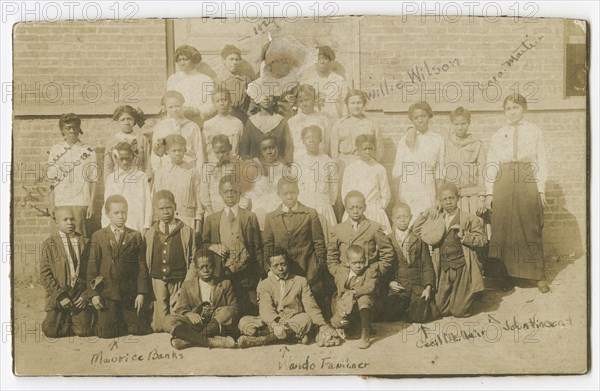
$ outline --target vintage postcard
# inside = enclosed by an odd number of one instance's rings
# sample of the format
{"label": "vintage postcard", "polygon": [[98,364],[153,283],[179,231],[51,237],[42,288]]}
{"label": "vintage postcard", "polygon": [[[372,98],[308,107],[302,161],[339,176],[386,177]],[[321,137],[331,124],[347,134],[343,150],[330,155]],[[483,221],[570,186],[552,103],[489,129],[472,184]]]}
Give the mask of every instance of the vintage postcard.
{"label": "vintage postcard", "polygon": [[525,11],[505,17],[416,14],[344,16],[320,2],[317,14],[271,18],[221,17],[216,8],[204,9],[205,18],[149,19],[127,17],[131,3],[115,3],[122,15],[118,20],[74,20],[16,24],[13,37],[12,286],[12,332],[14,372],[17,376],[308,375],[416,376],[586,374],[589,367],[589,163],[588,48],[590,25],[584,20],[528,17]]}

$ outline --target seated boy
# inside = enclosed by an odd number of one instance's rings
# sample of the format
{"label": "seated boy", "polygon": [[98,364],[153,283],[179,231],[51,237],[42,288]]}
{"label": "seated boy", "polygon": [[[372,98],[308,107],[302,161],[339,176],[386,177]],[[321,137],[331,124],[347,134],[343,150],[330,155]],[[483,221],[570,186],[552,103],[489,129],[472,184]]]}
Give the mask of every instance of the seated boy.
{"label": "seated boy", "polygon": [[[457,187],[450,183],[442,183],[438,189],[438,198],[443,209],[441,216],[445,221],[446,231],[441,241],[433,246],[432,254],[438,277],[438,285],[435,300],[438,307],[443,316],[468,317],[471,313],[471,307],[478,293],[484,290],[478,251],[486,245],[487,238],[481,218],[461,210],[457,206],[459,196]],[[417,235],[421,235],[421,227],[429,217],[429,211],[425,211],[414,221],[413,230]]]}
{"label": "seated boy", "polygon": [[[239,321],[239,328],[242,334],[238,340],[238,347],[243,348],[265,345],[275,342],[287,340],[308,344],[308,338],[307,334],[311,329],[313,324],[319,326],[320,332],[331,328],[325,321],[320,309],[316,303],[306,279],[289,272],[290,261],[285,250],[281,248],[274,248],[270,254],[270,272],[267,278],[261,281],[257,287],[259,310],[259,317],[246,316]],[[330,336],[336,333],[332,330],[328,330]]]}
{"label": "seated boy", "polygon": [[154,203],[159,219],[145,234],[146,248],[146,262],[151,278],[152,287],[155,299],[152,326],[153,332],[164,332],[163,319],[174,310],[177,303],[179,292],[186,277],[188,269],[195,251],[195,236],[194,231],[180,220],[175,218],[176,205],[173,193],[167,190],[161,190],[154,195]]}
{"label": "seated boy", "polygon": [[164,320],[165,330],[172,335],[171,343],[174,348],[179,349],[195,346],[218,348],[235,348],[235,342],[231,336],[221,337],[224,326],[232,325],[238,313],[237,303],[230,281],[218,279],[214,276],[215,264],[214,255],[207,251],[201,250],[194,255],[194,267],[189,277],[182,286],[174,314],[167,315]]}
{"label": "seated boy", "polygon": [[342,330],[350,326],[351,321],[350,317],[357,312],[360,318],[361,336],[358,347],[364,349],[370,347],[370,330],[372,311],[374,304],[374,293],[377,283],[377,273],[374,269],[368,268],[368,264],[365,251],[363,247],[356,245],[351,245],[346,251],[346,255],[348,266],[337,264],[331,266],[330,270],[334,277],[337,289],[337,293],[334,297],[334,314],[331,320],[331,325],[337,329],[339,335],[346,335]]}
{"label": "seated boy", "polygon": [[55,210],[55,219],[59,233],[52,235],[42,244],[42,252],[40,268],[42,284],[46,291],[46,302],[45,307],[46,317],[42,324],[42,331],[48,338],[56,338],[75,335],[84,337],[91,334],[92,310],[85,294],[87,261],[87,253],[90,247],[86,245],[86,239],[75,231],[76,225],[74,214],[70,207],[60,206]]}
{"label": "seated boy", "polygon": [[389,236],[395,251],[394,261],[390,278],[388,284],[389,289],[388,295],[384,297],[381,308],[383,320],[388,321],[406,320],[421,323],[433,320],[439,317],[439,311],[434,301],[433,294],[435,283],[435,274],[428,245],[424,242],[408,228],[412,217],[410,207],[404,203],[399,203],[392,209],[392,219],[393,231]]}
{"label": "seated boy", "polygon": [[107,198],[105,208],[110,224],[92,235],[87,275],[88,287],[87,295],[92,298],[92,303],[98,311],[97,334],[99,338],[113,338],[126,334],[143,335],[149,333],[149,325],[144,306],[151,292],[148,270],[145,257],[145,246],[141,234],[125,226],[127,218],[127,202],[121,195],[114,195]]}

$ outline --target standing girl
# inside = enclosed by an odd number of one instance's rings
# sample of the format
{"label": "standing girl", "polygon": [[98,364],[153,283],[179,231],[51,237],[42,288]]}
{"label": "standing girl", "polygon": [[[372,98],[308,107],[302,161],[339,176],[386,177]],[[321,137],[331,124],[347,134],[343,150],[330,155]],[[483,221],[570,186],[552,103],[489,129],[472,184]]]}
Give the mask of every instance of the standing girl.
{"label": "standing girl", "polygon": [[183,112],[184,96],[179,92],[170,90],[166,92],[161,101],[166,113],[166,117],[155,125],[153,131],[153,153],[151,159],[152,168],[154,172],[170,160],[166,153],[164,139],[168,136],[174,134],[182,136],[186,141],[187,149],[184,156],[184,161],[194,164],[200,171],[206,155],[203,143],[203,137],[200,129],[197,124],[184,117]]}
{"label": "standing girl", "polygon": [[406,135],[401,138],[398,144],[395,161],[392,172],[392,176],[398,179],[398,201],[409,205],[413,213],[411,225],[420,213],[436,205],[436,183],[442,181],[442,167],[445,161],[445,150],[443,137],[438,133],[429,130],[429,121],[433,116],[433,112],[429,104],[425,102],[416,102],[409,107],[408,115],[413,124],[408,130]]}
{"label": "standing girl", "polygon": [[[121,195],[126,199],[128,206],[127,227],[144,234],[145,230],[150,228],[152,221],[152,198],[151,191],[147,176],[140,168],[135,165],[135,152],[132,146],[127,142],[119,142],[112,149],[110,154],[117,167],[115,171],[105,177],[105,187],[104,192],[105,202],[111,195]],[[102,219],[102,226],[107,226],[110,222],[107,215],[104,213]]]}
{"label": "standing girl", "polygon": [[144,114],[140,111],[128,105],[117,107],[112,118],[119,126],[119,131],[112,138],[108,140],[105,147],[104,162],[104,177],[106,177],[114,172],[117,165],[113,151],[115,146],[119,143],[124,142],[130,144],[133,152],[133,160],[131,163],[132,167],[136,167],[150,176],[151,172],[150,158],[151,152],[150,140],[144,134],[135,134],[134,129],[135,124],[140,128],[145,124]]}
{"label": "standing girl", "polygon": [[329,126],[330,120],[326,115],[315,110],[316,96],[316,92],[314,88],[306,83],[299,86],[297,102],[299,110],[296,115],[289,119],[289,125],[294,147],[294,162],[302,155],[306,153],[306,148],[304,143],[304,139],[302,135],[304,129],[311,126],[315,126],[321,129],[322,133],[321,140],[319,146],[319,152],[329,155]]}
{"label": "standing girl", "polygon": [[330,228],[337,224],[333,208],[338,192],[338,182],[337,167],[334,161],[327,155],[321,152],[320,147],[322,144],[322,129],[315,125],[303,128],[301,133],[306,153],[302,154],[293,164],[298,164],[300,176],[298,174],[299,198],[300,202],[309,207],[313,208],[318,212],[326,242],[329,236]]}
{"label": "standing girl", "polygon": [[[385,168],[374,159],[376,144],[375,137],[371,135],[359,135],[355,143],[360,159],[349,165],[345,168],[342,184],[341,196],[343,200],[349,192],[355,190],[360,192],[364,195],[366,204],[365,216],[371,220],[381,224],[383,230],[386,235],[392,232],[388,217],[384,209],[388,206],[391,196],[389,184]],[[343,217],[343,221],[348,219],[347,211]]]}
{"label": "standing girl", "polygon": [[543,211],[547,204],[545,193],[545,185],[548,175],[548,170],[543,132],[539,127],[523,119],[527,108],[527,100],[521,94],[511,94],[504,100],[503,106],[508,122],[491,137],[486,174],[487,205],[491,207],[493,198],[492,235],[490,245],[490,258],[501,259],[504,263],[510,277],[537,281],[538,289],[543,293],[549,292],[549,287],[546,278],[542,239]]}

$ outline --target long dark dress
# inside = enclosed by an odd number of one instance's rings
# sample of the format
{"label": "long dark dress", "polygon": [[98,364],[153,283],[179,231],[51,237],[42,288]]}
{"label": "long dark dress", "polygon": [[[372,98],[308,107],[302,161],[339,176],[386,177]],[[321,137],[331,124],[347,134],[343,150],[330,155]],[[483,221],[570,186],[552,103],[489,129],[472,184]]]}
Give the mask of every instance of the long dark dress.
{"label": "long dark dress", "polygon": [[[498,164],[495,168],[499,170],[493,182],[493,197],[492,234],[489,246],[489,257],[502,260],[510,276],[520,278],[540,281],[546,279],[542,237],[543,219],[543,208],[539,193],[543,192],[547,176],[547,168],[543,134],[537,126],[527,122],[522,122],[518,126],[508,125],[500,129],[491,139],[488,164]],[[515,135],[518,131],[518,136],[515,141]]]}

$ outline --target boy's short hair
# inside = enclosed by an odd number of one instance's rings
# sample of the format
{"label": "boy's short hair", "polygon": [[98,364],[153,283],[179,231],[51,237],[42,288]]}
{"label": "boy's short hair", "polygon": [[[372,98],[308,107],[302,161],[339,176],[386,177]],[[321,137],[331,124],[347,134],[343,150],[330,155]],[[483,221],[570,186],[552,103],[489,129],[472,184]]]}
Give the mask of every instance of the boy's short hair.
{"label": "boy's short hair", "polygon": [[232,145],[229,139],[226,135],[222,134],[217,134],[212,138],[211,143],[214,149],[215,144],[219,143],[227,147],[230,152],[232,149]]}
{"label": "boy's short hair", "polygon": [[461,106],[460,106],[450,113],[450,119],[452,123],[457,117],[464,117],[467,121],[469,124],[471,121],[471,112]]}
{"label": "boy's short hair", "polygon": [[376,141],[375,136],[367,134],[360,134],[355,140],[355,145],[357,148],[361,147],[363,143],[367,142],[371,143],[375,148],[376,144]]}
{"label": "boy's short hair", "polygon": [[185,101],[185,97],[179,92],[174,90],[170,90],[166,91],[161,100],[161,105],[166,105],[166,100],[170,98],[172,98],[177,99],[182,105]]}
{"label": "boy's short hair", "polygon": [[180,135],[176,134],[172,134],[167,136],[164,138],[164,143],[167,150],[173,146],[178,145],[185,147],[187,147],[187,143],[184,137]]}
{"label": "boy's short hair", "polygon": [[59,213],[68,212],[66,211],[71,212],[74,218],[75,216],[75,215],[71,206],[58,206],[55,208],[54,215],[54,220],[56,221],[59,214]]}
{"label": "boy's short hair", "polygon": [[327,57],[330,61],[334,61],[336,57],[335,51],[329,46],[325,45],[321,45],[323,46],[318,46],[318,56],[322,56]]}
{"label": "boy's short hair", "polygon": [[437,194],[438,192],[438,198],[442,193],[442,192],[447,190],[452,191],[458,198],[459,194],[459,191],[456,185],[452,183],[448,182],[443,182],[439,185],[438,189]]}
{"label": "boy's short hair", "polygon": [[260,145],[261,144],[265,141],[269,140],[274,141],[275,144],[278,148],[278,141],[277,137],[272,134],[265,134],[260,141]]}
{"label": "boy's short hair", "polygon": [[284,175],[284,176],[279,179],[277,183],[277,188],[278,192],[280,191],[283,186],[287,184],[291,184],[295,186],[298,190],[299,189],[298,180],[297,178]]}
{"label": "boy's short hair", "polygon": [[113,151],[116,151],[117,153],[122,151],[126,151],[130,153],[132,155],[132,159],[133,158],[135,154],[131,145],[132,144],[130,144],[126,142],[119,142],[113,147]]}
{"label": "boy's short hair", "polygon": [[237,54],[240,58],[241,60],[242,54],[242,53],[240,49],[233,45],[229,44],[226,44],[221,51],[221,56],[224,61],[229,55],[233,54]]}
{"label": "boy's short hair", "polygon": [[346,256],[348,257],[349,254],[359,255],[364,258],[366,258],[366,253],[364,248],[358,245],[354,244],[354,245],[349,246],[346,251]]}
{"label": "boy's short hair", "polygon": [[154,194],[153,201],[156,205],[161,200],[167,200],[173,203],[174,204],[176,204],[174,195],[171,191],[167,190],[160,190]]}
{"label": "boy's short hair", "polygon": [[211,99],[214,103],[214,101],[218,95],[224,95],[231,103],[231,93],[225,88],[218,88],[212,93],[211,98]]}
{"label": "boy's short hair", "polygon": [[108,214],[110,211],[111,205],[117,203],[126,204],[124,205],[128,206],[128,204],[125,198],[121,195],[116,194],[108,197],[105,202],[105,212]]}
{"label": "boy's short hair", "polygon": [[202,247],[195,252],[193,257],[194,265],[196,265],[198,260],[202,258],[204,258],[208,259],[209,263],[215,266],[216,262],[214,255],[207,247]]}
{"label": "boy's short hair", "polygon": [[184,55],[194,64],[198,64],[202,61],[202,57],[200,53],[195,47],[188,45],[182,45],[178,47],[177,48],[175,52],[175,61],[177,61],[179,56],[183,54]]}
{"label": "boy's short hair", "polygon": [[344,204],[348,204],[347,203],[350,198],[361,198],[364,204],[366,204],[366,200],[364,194],[359,191],[355,190],[351,190],[353,191],[348,192],[344,198]]}
{"label": "boy's short hair", "polygon": [[399,202],[394,205],[392,209],[392,216],[397,210],[402,209],[403,209],[407,211],[412,215],[412,212],[410,207],[407,203],[401,202]]}
{"label": "boy's short hair", "polygon": [[65,113],[60,116],[59,121],[59,130],[60,128],[61,132],[65,125],[69,124],[72,125],[82,133],[81,128],[81,120],[78,115],[77,115],[73,113]]}
{"label": "boy's short hair", "polygon": [[503,109],[505,108],[508,102],[512,102],[519,105],[525,110],[527,110],[527,102],[526,98],[522,95],[518,93],[514,92],[516,93],[509,94],[505,99],[503,102],[503,106],[502,104]]}
{"label": "boy's short hair", "polygon": [[301,131],[301,138],[304,138],[307,132],[312,131],[317,132],[320,139],[322,140],[323,136],[323,132],[321,128],[319,126],[315,125],[309,125],[311,126],[304,127]]}
{"label": "boy's short hair", "polygon": [[234,188],[234,189],[239,191],[240,189],[239,183],[237,179],[234,175],[229,174],[222,177],[219,181],[219,190],[221,190],[223,186],[227,183],[231,183]]}
{"label": "boy's short hair", "polygon": [[285,248],[277,246],[273,246],[270,250],[269,255],[269,259],[267,259],[268,264],[270,265],[271,263],[271,259],[279,256],[283,257],[287,264],[289,262],[289,258],[287,250]]}

